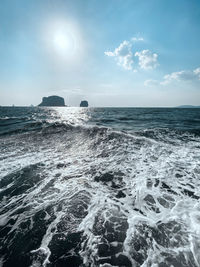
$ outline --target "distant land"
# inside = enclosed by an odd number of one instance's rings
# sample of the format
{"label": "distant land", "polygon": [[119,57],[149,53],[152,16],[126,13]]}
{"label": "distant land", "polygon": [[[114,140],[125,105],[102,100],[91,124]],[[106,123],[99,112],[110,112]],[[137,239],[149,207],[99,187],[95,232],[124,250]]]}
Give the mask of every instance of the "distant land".
{"label": "distant land", "polygon": [[61,106],[65,106],[65,103],[64,98],[63,98],[59,96],[50,96],[48,97],[44,97],[43,96],[42,101],[38,106],[58,106],[56,107]]}
{"label": "distant land", "polygon": [[180,105],[182,106],[177,106],[177,108],[200,108],[200,106],[186,105]]}
{"label": "distant land", "polygon": [[[52,96],[44,97],[43,96],[42,101],[38,106],[49,107],[65,107],[65,102],[64,98],[59,96],[54,95]],[[82,100],[80,104],[80,107],[88,107],[88,101],[86,100]]]}
{"label": "distant land", "polygon": [[88,107],[88,101],[84,100],[82,102],[81,100],[80,107]]}

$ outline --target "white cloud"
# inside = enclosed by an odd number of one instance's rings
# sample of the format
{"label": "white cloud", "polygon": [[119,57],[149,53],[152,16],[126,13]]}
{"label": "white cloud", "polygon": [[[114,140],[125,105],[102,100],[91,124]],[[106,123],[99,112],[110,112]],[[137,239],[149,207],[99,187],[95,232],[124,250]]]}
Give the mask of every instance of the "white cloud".
{"label": "white cloud", "polygon": [[117,63],[125,69],[128,70],[132,70],[132,66],[134,61],[133,60],[133,54],[131,50],[132,48],[132,44],[128,41],[123,41],[113,52],[109,51],[105,52],[105,55],[113,57],[115,57],[117,61]]}
{"label": "white cloud", "polygon": [[200,80],[200,68],[196,68],[198,69],[190,70],[183,70],[178,72],[174,72],[170,74],[165,75],[164,77],[164,81],[161,82],[162,85],[165,85],[170,83],[174,81],[191,81]]}
{"label": "white cloud", "polygon": [[149,79],[150,80],[146,80],[144,83],[145,86],[147,87],[151,87],[158,86],[160,84],[157,80]]}
{"label": "white cloud", "polygon": [[136,52],[135,55],[136,56],[139,58],[139,65],[141,69],[145,69],[145,70],[149,69],[153,69],[157,67],[158,65],[158,60],[157,62],[158,55],[155,53],[153,53],[149,50],[144,50],[140,52]]}
{"label": "white cloud", "polygon": [[104,54],[110,57],[114,57],[119,65],[125,69],[127,70],[131,70],[135,72],[138,71],[133,67],[134,61],[135,63],[134,57],[138,57],[139,59],[139,66],[140,68],[145,70],[149,69],[153,69],[157,67],[158,66],[158,62],[157,60],[158,56],[156,53],[152,53],[149,49],[140,51],[136,51],[134,55],[132,51],[133,49],[133,43],[139,41],[143,41],[145,40],[141,37],[134,37],[129,41],[125,40],[112,52],[113,51],[108,51],[104,52]]}
{"label": "white cloud", "polygon": [[115,53],[113,52],[108,51],[103,53],[106,55],[109,56],[115,56]]}
{"label": "white cloud", "polygon": [[167,85],[173,82],[186,82],[200,81],[200,67],[193,70],[184,70],[176,72],[172,72],[171,74],[168,74],[163,77],[163,81],[153,80],[150,79],[145,81],[144,84],[146,86],[166,85]]}
{"label": "white cloud", "polygon": [[133,37],[132,36],[131,41],[135,42],[140,41],[144,41],[144,38],[140,37]]}
{"label": "white cloud", "polygon": [[193,71],[198,77],[200,80],[200,67],[198,68]]}

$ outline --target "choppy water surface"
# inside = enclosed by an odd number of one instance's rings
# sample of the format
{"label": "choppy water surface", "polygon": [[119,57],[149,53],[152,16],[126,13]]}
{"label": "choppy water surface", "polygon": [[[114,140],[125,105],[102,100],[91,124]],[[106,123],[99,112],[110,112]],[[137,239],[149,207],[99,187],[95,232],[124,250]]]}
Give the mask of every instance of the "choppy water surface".
{"label": "choppy water surface", "polygon": [[45,266],[65,266],[69,267],[82,266],[110,266],[177,267],[200,266],[200,109],[173,109],[95,108],[8,108],[0,107],[0,266],[30,266],[34,267]]}

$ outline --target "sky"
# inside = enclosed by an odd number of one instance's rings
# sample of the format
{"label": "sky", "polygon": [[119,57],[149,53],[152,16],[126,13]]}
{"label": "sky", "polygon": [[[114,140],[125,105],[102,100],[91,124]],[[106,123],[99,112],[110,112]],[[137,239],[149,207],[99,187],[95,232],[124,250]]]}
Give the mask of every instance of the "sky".
{"label": "sky", "polygon": [[78,106],[81,100],[88,100],[90,106],[149,107],[167,106],[171,107],[185,104],[200,105],[200,0],[195,0],[41,0],[0,0],[0,105],[39,105],[43,96],[58,95],[64,97],[66,106]]}

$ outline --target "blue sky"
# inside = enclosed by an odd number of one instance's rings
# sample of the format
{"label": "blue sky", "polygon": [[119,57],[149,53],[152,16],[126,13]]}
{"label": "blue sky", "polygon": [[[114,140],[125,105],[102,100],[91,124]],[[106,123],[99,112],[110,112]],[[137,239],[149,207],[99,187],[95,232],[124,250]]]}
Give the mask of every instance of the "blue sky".
{"label": "blue sky", "polygon": [[67,105],[78,106],[81,100],[88,99],[90,106],[174,106],[184,104],[200,105],[200,0],[83,0],[54,0],[0,0],[0,105],[21,105],[40,104],[42,96],[55,95],[63,96]]}

